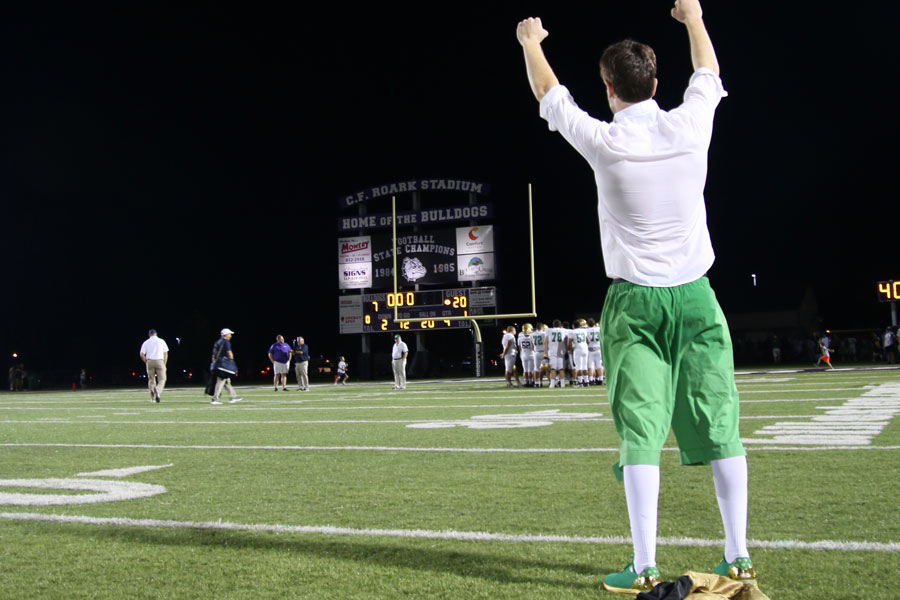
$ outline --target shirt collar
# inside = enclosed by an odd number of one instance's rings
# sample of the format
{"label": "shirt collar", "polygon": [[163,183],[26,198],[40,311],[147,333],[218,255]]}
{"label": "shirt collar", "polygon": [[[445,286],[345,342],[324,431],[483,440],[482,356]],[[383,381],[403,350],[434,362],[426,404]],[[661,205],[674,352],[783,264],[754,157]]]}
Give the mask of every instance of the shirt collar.
{"label": "shirt collar", "polygon": [[651,98],[647,100],[636,103],[617,112],[614,116],[613,121],[617,123],[622,123],[633,120],[639,120],[648,115],[658,112],[660,109],[656,101]]}

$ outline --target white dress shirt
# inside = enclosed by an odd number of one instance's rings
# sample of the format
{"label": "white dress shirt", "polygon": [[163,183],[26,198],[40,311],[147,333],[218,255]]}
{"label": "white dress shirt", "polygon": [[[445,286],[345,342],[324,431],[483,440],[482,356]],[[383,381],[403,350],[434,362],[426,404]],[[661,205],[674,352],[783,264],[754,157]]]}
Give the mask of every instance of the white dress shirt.
{"label": "white dress shirt", "polygon": [[589,163],[594,171],[598,194],[598,211],[603,255],[607,276],[646,286],[667,287],[691,282],[705,274],[715,260],[707,226],[703,192],[707,170],[707,153],[711,137],[714,112],[719,100],[726,95],[719,77],[709,69],[701,68],[692,75],[681,105],[669,112],[662,111],[653,99],[637,103],[617,112],[610,123],[593,118],[578,107],[565,87],[556,85],[541,99],[540,112],[552,131],[558,131]]}

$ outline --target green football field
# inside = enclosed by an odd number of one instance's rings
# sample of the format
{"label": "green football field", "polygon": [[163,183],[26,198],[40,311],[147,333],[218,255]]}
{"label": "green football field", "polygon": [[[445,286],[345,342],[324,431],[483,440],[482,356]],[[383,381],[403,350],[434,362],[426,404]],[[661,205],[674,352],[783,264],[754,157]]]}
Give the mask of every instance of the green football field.
{"label": "green football field", "polygon": [[[0,394],[0,599],[91,598],[510,598],[617,598],[599,587],[603,575],[629,562],[629,531],[623,490],[610,471],[618,446],[604,388],[506,389],[502,381],[469,381],[411,383],[406,391],[392,391],[390,384],[319,385],[310,392],[274,392],[269,387],[240,388],[244,402],[211,407],[201,389],[169,389],[160,404],[149,403],[146,390]],[[774,372],[737,375],[741,399],[741,428],[750,466],[750,548],[762,590],[773,599],[897,599],[900,589],[900,370],[838,370],[830,372]],[[658,563],[665,581],[689,571],[711,571],[721,558],[723,535],[709,467],[680,467],[672,437],[662,455]]]}

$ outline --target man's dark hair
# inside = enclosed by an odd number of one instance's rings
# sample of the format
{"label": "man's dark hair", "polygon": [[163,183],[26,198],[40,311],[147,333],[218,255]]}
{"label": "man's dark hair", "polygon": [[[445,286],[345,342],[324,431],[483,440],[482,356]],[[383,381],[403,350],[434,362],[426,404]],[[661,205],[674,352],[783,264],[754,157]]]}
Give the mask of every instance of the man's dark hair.
{"label": "man's dark hair", "polygon": [[610,84],[616,95],[624,101],[631,103],[643,101],[652,97],[657,68],[656,57],[653,49],[646,45],[627,38],[606,48],[600,59],[600,71],[602,79]]}

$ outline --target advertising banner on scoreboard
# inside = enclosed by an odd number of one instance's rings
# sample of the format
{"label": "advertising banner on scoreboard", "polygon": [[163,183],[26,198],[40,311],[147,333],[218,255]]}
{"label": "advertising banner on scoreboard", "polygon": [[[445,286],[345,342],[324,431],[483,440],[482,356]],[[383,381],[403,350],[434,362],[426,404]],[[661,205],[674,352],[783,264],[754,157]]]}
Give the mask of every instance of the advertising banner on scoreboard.
{"label": "advertising banner on scoreboard", "polygon": [[341,334],[362,333],[363,331],[362,297],[358,295],[350,296],[339,296],[339,326]]}
{"label": "advertising banner on scoreboard", "polygon": [[339,289],[356,289],[371,288],[373,284],[372,272],[373,273],[372,263],[360,263],[356,264],[338,264]]}
{"label": "advertising banner on scoreboard", "polygon": [[457,257],[457,271],[458,281],[469,281],[490,280],[496,277],[494,258],[494,253],[489,252],[487,253],[462,255]]}
{"label": "advertising banner on scoreboard", "polygon": [[456,241],[457,253],[461,255],[472,254],[479,254],[494,251],[493,225],[481,225],[472,227],[456,227]]}
{"label": "advertising banner on scoreboard", "polygon": [[357,236],[355,237],[343,237],[338,239],[338,264],[348,264],[371,263],[372,259],[371,236]]}

